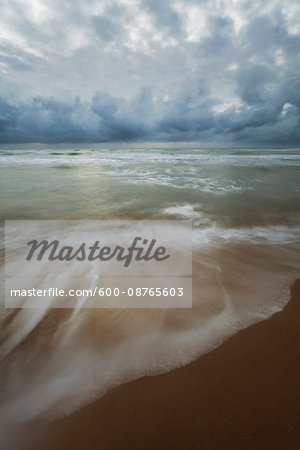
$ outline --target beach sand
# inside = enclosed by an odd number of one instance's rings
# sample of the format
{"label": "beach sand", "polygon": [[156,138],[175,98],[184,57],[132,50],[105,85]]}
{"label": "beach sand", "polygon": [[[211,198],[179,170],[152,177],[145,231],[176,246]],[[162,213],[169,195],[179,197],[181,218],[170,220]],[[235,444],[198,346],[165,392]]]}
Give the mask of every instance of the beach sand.
{"label": "beach sand", "polygon": [[114,389],[106,395],[78,412],[39,429],[39,437],[34,444],[30,444],[30,450],[95,450],[193,449],[260,449],[300,449],[300,279],[292,286],[292,298],[283,311],[236,334],[215,350],[203,356],[189,365],[165,374],[142,378]]}

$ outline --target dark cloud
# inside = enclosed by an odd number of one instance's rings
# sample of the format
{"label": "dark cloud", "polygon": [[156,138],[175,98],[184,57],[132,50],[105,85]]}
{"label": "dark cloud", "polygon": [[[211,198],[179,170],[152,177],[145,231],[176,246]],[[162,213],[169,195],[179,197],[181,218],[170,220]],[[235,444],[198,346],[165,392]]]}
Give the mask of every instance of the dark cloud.
{"label": "dark cloud", "polygon": [[118,29],[117,28],[111,20],[104,18],[100,16],[96,16],[92,18],[92,23],[96,32],[100,39],[102,39],[105,41],[109,41],[113,40],[118,33]]}
{"label": "dark cloud", "polygon": [[300,55],[300,8],[296,0],[256,2],[243,1],[233,4],[227,0],[215,1],[182,0],[177,2],[152,0],[87,1],[69,0],[62,3],[37,0],[24,2],[4,1],[2,5],[3,36],[0,45],[0,142],[84,142],[126,140],[189,140],[261,143],[299,144],[300,114]]}
{"label": "dark cloud", "polygon": [[177,12],[173,9],[171,0],[160,1],[162,0],[144,0],[143,3],[145,10],[150,12],[158,29],[171,35],[177,37],[183,34],[182,16]]}
{"label": "dark cloud", "polygon": [[0,136],[2,142],[85,142],[133,140],[191,140],[200,139],[209,141],[218,140],[233,141],[238,140],[255,143],[264,142],[288,143],[299,142],[300,136],[299,109],[296,105],[289,104],[283,109],[283,100],[276,104],[260,102],[251,107],[243,106],[238,112],[234,107],[216,115],[212,112],[216,101],[208,98],[199,90],[188,95],[180,96],[173,101],[156,104],[153,99],[151,90],[145,87],[135,99],[114,98],[103,92],[97,92],[88,103],[77,98],[67,104],[52,98],[34,97],[30,103],[13,106],[2,100],[0,104]]}

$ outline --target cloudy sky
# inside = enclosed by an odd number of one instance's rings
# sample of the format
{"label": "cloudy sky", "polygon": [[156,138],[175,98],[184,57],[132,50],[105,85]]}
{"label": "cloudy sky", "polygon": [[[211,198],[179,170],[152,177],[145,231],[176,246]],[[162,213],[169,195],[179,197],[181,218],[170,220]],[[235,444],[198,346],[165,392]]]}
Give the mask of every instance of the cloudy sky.
{"label": "cloudy sky", "polygon": [[33,142],[87,142],[136,140],[147,141],[187,141],[293,145],[300,144],[300,2],[296,0],[126,0],[111,1],[107,0],[0,0],[0,143]]}

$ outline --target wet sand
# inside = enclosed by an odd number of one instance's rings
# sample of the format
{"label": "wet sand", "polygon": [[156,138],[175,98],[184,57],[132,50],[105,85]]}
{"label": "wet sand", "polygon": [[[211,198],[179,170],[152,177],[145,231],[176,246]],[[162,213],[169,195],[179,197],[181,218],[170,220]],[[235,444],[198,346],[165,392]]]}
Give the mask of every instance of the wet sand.
{"label": "wet sand", "polygon": [[256,324],[238,333],[215,350],[187,366],[159,376],[145,377],[114,389],[102,398],[72,415],[46,426],[35,444],[30,444],[30,450],[86,450],[203,449],[240,449],[286,449],[300,449],[300,279],[292,287],[292,297],[285,309],[265,321]]}

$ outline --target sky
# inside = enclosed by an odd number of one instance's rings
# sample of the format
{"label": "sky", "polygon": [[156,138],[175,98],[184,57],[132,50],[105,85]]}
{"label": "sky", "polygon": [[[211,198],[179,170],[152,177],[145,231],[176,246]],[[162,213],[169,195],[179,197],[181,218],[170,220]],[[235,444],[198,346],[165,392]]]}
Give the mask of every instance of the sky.
{"label": "sky", "polygon": [[0,0],[0,144],[37,142],[50,143],[73,142],[154,141],[188,141],[277,145],[300,145],[300,2],[296,0],[123,0],[116,1],[99,0]]}

